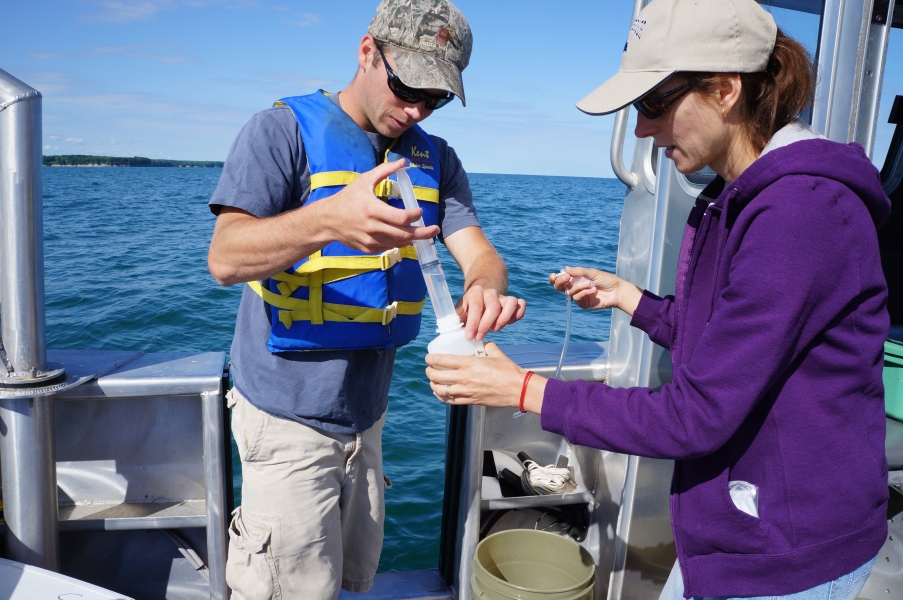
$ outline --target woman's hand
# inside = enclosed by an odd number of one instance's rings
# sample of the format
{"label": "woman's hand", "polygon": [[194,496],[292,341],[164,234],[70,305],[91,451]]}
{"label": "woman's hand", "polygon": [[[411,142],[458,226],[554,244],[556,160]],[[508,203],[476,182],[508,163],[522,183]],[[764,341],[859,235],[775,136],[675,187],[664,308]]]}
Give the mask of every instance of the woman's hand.
{"label": "woman's hand", "polygon": [[[595,269],[576,267],[566,267],[565,273],[550,274],[549,280],[556,290],[568,293],[581,308],[591,310],[598,310],[616,307],[632,316],[642,296],[642,291],[636,286],[613,274]],[[581,277],[586,279],[571,283],[573,280]]]}
{"label": "woman's hand", "polygon": [[[490,342],[485,345],[486,357],[474,357],[439,354],[428,354],[425,359],[428,365],[426,372],[432,391],[441,401],[452,404],[476,404],[485,406],[518,408],[522,387],[527,371],[511,361],[494,343]],[[530,381],[527,395],[525,399],[525,409],[540,414],[546,379],[534,375]]]}

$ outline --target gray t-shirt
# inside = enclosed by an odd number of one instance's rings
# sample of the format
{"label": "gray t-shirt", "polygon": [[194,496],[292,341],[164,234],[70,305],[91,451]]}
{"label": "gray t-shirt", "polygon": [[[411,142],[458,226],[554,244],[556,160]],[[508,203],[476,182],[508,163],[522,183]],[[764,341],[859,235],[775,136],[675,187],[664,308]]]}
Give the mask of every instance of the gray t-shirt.
{"label": "gray t-shirt", "polygon": [[[266,348],[270,330],[269,307],[248,286],[244,286],[231,351],[232,376],[235,386],[256,407],[275,416],[308,424],[335,433],[355,433],[371,427],[386,409],[396,350],[326,351],[271,353]],[[310,177],[299,126],[290,108],[282,106],[262,111],[254,116],[239,133],[226,160],[219,183],[209,203],[212,212],[217,215],[223,205],[238,208],[258,217],[270,217],[301,206],[310,194]],[[432,136],[439,150],[441,169],[439,221],[443,237],[478,223],[467,176],[455,152],[443,139]],[[368,133],[377,156],[384,152],[391,140],[378,134]],[[338,95],[332,95],[331,99],[338,104]]]}

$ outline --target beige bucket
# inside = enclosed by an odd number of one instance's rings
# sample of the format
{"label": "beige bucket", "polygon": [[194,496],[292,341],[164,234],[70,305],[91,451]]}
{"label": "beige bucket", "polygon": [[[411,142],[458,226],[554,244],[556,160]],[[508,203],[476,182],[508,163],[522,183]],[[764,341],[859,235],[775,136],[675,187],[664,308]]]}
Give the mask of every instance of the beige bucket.
{"label": "beige bucket", "polygon": [[473,577],[470,583],[473,596],[477,600],[591,600],[595,578],[595,567],[590,553],[571,539],[545,532],[525,529],[515,529],[499,532],[489,536],[478,544],[473,561]]}

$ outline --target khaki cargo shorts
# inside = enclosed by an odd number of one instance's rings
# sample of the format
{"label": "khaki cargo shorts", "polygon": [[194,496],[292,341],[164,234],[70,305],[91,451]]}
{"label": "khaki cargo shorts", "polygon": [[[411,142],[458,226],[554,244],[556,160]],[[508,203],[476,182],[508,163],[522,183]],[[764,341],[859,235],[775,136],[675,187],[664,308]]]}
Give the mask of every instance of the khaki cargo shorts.
{"label": "khaki cargo shorts", "polygon": [[241,460],[242,474],[242,504],[234,511],[229,530],[229,550],[225,576],[234,600],[332,600],[337,598],[340,587],[353,592],[370,590],[376,572],[383,540],[384,502],[381,438],[385,414],[368,430],[353,435],[335,434],[295,422],[275,417],[257,409],[233,388],[227,395],[232,413],[232,430]]}

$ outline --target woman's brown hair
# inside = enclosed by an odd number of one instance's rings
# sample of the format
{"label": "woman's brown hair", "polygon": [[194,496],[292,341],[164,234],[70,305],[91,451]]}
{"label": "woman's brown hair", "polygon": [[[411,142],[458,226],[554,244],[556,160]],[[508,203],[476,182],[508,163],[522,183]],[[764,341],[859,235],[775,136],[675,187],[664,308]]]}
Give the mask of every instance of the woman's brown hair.
{"label": "woman's brown hair", "polygon": [[[741,98],[735,110],[739,111],[738,116],[756,150],[760,152],[777,131],[801,115],[812,103],[814,92],[814,79],[810,57],[802,45],[778,29],[774,48],[765,72],[755,73],[740,73],[741,83]],[[721,82],[722,74],[694,72],[685,74],[692,88],[704,92],[713,92]]]}

